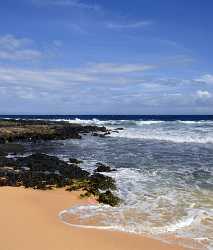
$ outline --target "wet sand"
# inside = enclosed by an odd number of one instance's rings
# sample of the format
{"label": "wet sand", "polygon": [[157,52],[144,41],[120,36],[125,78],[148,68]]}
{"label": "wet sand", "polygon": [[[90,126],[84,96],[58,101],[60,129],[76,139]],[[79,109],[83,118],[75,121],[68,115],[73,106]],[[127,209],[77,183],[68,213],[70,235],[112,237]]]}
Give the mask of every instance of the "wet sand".
{"label": "wet sand", "polygon": [[79,192],[74,192],[70,193],[63,190],[63,189],[51,191],[39,191],[21,188],[0,187],[0,198],[1,202],[0,209],[0,249],[5,250],[183,250],[183,248],[173,245],[169,245],[156,240],[140,236],[123,233],[100,230],[79,228],[69,226],[61,222],[58,216],[59,212],[76,204],[87,202],[79,199]]}

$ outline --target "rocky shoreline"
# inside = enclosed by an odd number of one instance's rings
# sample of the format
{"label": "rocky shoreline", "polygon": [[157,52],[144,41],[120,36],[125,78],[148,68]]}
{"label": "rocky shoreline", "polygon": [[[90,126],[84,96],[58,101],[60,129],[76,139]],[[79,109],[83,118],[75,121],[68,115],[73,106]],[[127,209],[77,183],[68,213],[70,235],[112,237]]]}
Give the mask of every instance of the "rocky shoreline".
{"label": "rocky shoreline", "polygon": [[[82,134],[89,134],[92,136],[99,136],[103,138],[111,132],[104,127],[92,126],[86,126],[75,124],[71,124],[64,122],[18,120],[0,120],[0,186],[10,186],[17,187],[22,186],[26,188],[40,189],[43,190],[65,187],[67,191],[74,191],[79,190],[83,191],[82,198],[85,197],[94,196],[98,202],[114,206],[116,206],[120,203],[120,199],[114,193],[116,186],[114,179],[99,172],[106,172],[115,171],[109,166],[107,166],[102,163],[97,163],[97,168],[92,174],[84,170],[79,166],[83,161],[73,158],[71,158],[68,163],[55,156],[51,156],[43,153],[36,153],[25,156],[21,156],[25,151],[22,141],[23,142],[37,143],[41,141],[53,140],[81,139]],[[14,157],[7,157],[12,155]]]}
{"label": "rocky shoreline", "polygon": [[94,136],[98,136],[103,137],[111,133],[104,127],[87,125],[87,126],[82,125],[78,124],[71,124],[67,122],[42,121],[32,120],[0,120],[0,143],[12,142],[23,141],[29,141],[34,142],[42,140],[54,140],[77,139],[81,139],[83,134],[90,134]]}

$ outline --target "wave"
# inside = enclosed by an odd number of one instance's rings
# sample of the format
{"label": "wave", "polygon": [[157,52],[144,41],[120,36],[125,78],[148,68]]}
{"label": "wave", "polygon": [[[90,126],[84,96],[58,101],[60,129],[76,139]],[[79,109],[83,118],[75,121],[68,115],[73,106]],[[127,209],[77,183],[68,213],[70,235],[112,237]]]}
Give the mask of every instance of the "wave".
{"label": "wave", "polygon": [[163,123],[166,121],[162,121],[158,120],[160,121],[152,120],[145,120],[141,121],[136,121],[134,122],[138,125],[146,125],[159,124]]}
{"label": "wave", "polygon": [[213,121],[209,120],[193,121],[188,120],[190,121],[177,120],[173,121],[159,120],[100,120],[95,118],[93,119],[87,119],[89,120],[76,118],[74,119],[56,119],[53,121],[66,121],[70,123],[85,124],[102,125],[111,126],[109,125],[120,126],[129,126],[133,125],[142,126],[146,125],[169,124],[173,125],[176,124],[193,125],[198,125],[213,124]]}
{"label": "wave", "polygon": [[189,121],[177,120],[178,123],[180,123],[188,125],[204,124],[213,124],[213,121],[209,120],[205,120],[195,121]]}
{"label": "wave", "polygon": [[146,131],[142,131],[130,129],[126,129],[128,130],[120,131],[120,133],[112,133],[111,137],[117,137],[133,139],[154,140],[171,142],[178,143],[197,143],[204,144],[213,143],[213,135],[209,134],[210,135],[201,135],[188,131],[184,131],[186,132],[181,134],[177,131],[159,131],[152,131],[154,130]]}
{"label": "wave", "polygon": [[[108,173],[115,178],[118,188],[118,194],[124,202],[118,207],[112,207],[100,204],[94,205],[80,205],[64,210],[59,213],[59,218],[68,225],[78,227],[100,229],[118,231],[130,233],[146,235],[161,239],[171,234],[183,238],[193,240],[193,244],[202,244],[209,245],[213,241],[211,233],[213,213],[212,209],[207,206],[197,207],[200,198],[194,192],[191,187],[187,188],[187,192],[184,190],[175,189],[171,184],[161,187],[161,181],[165,183],[164,179],[161,180],[161,170],[157,173],[153,170],[155,173],[148,172],[143,174],[135,169],[120,169],[115,173]],[[178,180],[170,180],[173,183]],[[209,197],[210,193],[205,197]]]}
{"label": "wave", "polygon": [[[80,124],[99,125],[140,125],[148,125],[164,123],[166,121],[158,120],[100,120],[95,118],[91,119],[81,119],[77,118],[73,119],[48,119],[37,118],[31,120],[39,120],[37,121],[48,120],[58,122],[67,122],[75,124]],[[15,120],[21,120],[21,118],[12,118]],[[2,118],[6,120],[12,119],[10,118]],[[24,118],[23,120],[25,120]]]}
{"label": "wave", "polygon": [[67,121],[70,123],[84,124],[101,125],[110,126],[110,125],[114,126],[118,125],[116,126],[138,125],[138,126],[145,125],[151,125],[164,123],[166,121],[156,120],[102,120],[96,119],[86,120],[77,118],[75,119],[57,119],[54,121]]}
{"label": "wave", "polygon": [[[66,224],[77,227],[88,228],[100,229],[120,231],[129,233],[140,234],[144,234],[148,233],[152,235],[159,235],[167,233],[174,233],[180,230],[191,226],[194,224],[198,224],[203,220],[201,219],[212,218],[205,215],[205,211],[194,212],[190,212],[188,216],[183,217],[182,219],[168,225],[156,227],[152,227],[145,224],[147,223],[142,224],[136,223],[128,226],[128,222],[121,223],[119,224],[117,219],[117,224],[113,223],[110,225],[105,226],[101,225],[94,225],[89,225],[83,224],[83,220],[87,217],[90,218],[94,217],[99,213],[107,213],[107,209],[112,209],[108,206],[104,205],[79,205],[62,211],[58,213],[59,218]],[[80,213],[81,219],[81,224],[73,224],[67,221],[67,217],[75,215],[79,215]],[[125,218],[120,217],[121,220]],[[123,213],[121,211],[120,215]],[[107,217],[106,215],[102,217]]]}
{"label": "wave", "polygon": [[100,120],[93,118],[95,119],[88,120],[76,118],[74,119],[50,119],[53,121],[60,122],[64,122],[62,121],[68,122],[74,124],[82,124],[97,125],[103,125],[104,123],[104,121],[100,121]]}
{"label": "wave", "polygon": [[[87,205],[82,206],[81,204],[81,206],[77,206],[66,210],[61,211],[58,215],[61,220],[62,221],[66,224],[77,227],[88,228],[99,229],[112,230],[130,233],[139,234],[143,234],[147,233],[148,230],[150,234],[154,235],[167,233],[176,232],[176,231],[189,226],[195,222],[195,217],[191,217],[185,218],[182,220],[175,222],[172,224],[166,226],[149,228],[147,226],[143,225],[127,225],[122,225],[116,224],[109,226],[94,225],[78,224],[74,224],[69,222],[64,218],[65,216],[69,217],[69,215],[75,215],[79,214],[79,212],[83,214],[87,214],[88,217],[97,216],[94,214],[99,212],[101,211],[97,211],[99,206],[99,205],[95,206]],[[85,219],[81,214],[81,221]],[[103,209],[103,213],[108,212]],[[94,215],[88,215],[92,213]]]}

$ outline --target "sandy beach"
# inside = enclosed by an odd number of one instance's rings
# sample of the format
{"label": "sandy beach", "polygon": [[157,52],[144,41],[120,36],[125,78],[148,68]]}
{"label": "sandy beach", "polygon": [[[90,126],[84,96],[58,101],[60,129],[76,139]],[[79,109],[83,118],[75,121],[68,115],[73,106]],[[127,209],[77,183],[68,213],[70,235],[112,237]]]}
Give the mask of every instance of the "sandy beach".
{"label": "sandy beach", "polygon": [[113,250],[179,250],[184,249],[177,246],[164,244],[162,242],[144,237],[122,233],[99,230],[77,228],[66,225],[59,220],[58,213],[62,210],[68,208],[78,203],[85,203],[85,201],[79,199],[79,192],[74,192],[70,193],[63,190],[63,189],[51,191],[42,191],[28,190],[21,188],[17,188],[1,187],[0,192],[1,205],[0,208],[0,222],[1,220],[0,235],[1,249],[8,250],[45,250],[88,250],[92,249]]}

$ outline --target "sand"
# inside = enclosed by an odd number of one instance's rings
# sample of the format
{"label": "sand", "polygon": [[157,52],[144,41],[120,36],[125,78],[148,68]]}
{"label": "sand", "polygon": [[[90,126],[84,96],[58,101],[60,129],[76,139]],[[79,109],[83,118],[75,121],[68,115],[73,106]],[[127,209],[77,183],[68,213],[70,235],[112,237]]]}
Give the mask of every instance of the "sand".
{"label": "sand", "polygon": [[75,204],[84,202],[86,201],[79,200],[79,193],[77,192],[70,193],[63,190],[63,189],[51,191],[43,191],[27,190],[23,188],[18,188],[0,187],[0,249],[3,250],[180,250],[184,248],[172,245],[168,245],[159,241],[140,236],[124,233],[90,229],[85,229],[68,226],[60,221],[58,214],[62,210],[70,207]]}

